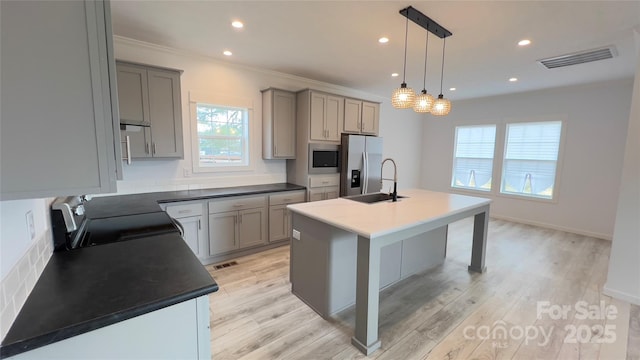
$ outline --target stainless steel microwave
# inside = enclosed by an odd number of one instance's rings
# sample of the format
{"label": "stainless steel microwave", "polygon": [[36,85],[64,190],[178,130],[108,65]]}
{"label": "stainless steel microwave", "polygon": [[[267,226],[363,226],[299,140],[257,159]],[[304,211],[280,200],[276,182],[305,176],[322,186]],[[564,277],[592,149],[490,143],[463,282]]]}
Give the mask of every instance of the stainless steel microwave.
{"label": "stainless steel microwave", "polygon": [[309,156],[308,161],[309,165],[308,174],[318,174],[339,173],[340,169],[340,145],[313,143],[309,143]]}

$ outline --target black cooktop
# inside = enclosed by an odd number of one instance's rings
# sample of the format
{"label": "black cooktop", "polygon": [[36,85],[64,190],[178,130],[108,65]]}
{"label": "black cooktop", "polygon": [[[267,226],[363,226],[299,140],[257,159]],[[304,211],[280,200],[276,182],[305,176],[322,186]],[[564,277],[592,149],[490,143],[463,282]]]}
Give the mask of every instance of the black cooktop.
{"label": "black cooktop", "polygon": [[82,237],[77,247],[86,247],[134,239],[168,233],[180,233],[171,218],[164,212],[156,212],[152,213],[140,214],[96,219],[87,219],[87,224],[85,232]]}

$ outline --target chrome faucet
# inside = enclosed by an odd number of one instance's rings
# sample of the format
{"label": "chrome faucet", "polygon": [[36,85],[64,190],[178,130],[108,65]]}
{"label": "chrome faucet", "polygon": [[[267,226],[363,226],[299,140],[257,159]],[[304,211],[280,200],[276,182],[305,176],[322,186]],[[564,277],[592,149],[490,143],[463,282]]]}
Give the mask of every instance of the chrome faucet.
{"label": "chrome faucet", "polygon": [[[394,183],[392,197],[392,201],[395,202],[397,201],[397,166],[395,162],[392,158],[387,158],[382,161],[381,170],[381,184],[383,180],[393,180]],[[384,167],[385,162],[390,161],[393,163],[394,169],[394,175],[393,179],[384,178],[383,179],[382,174]]]}

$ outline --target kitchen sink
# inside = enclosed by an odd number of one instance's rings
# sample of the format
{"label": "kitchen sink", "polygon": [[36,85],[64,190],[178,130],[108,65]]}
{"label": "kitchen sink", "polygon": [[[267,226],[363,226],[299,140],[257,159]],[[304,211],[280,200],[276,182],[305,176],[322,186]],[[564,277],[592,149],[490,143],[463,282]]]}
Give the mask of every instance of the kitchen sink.
{"label": "kitchen sink", "polygon": [[[364,194],[345,197],[343,198],[351,200],[370,204],[380,202],[387,201],[392,202],[392,195],[387,193],[372,193],[370,194]],[[397,198],[400,199],[406,197],[398,195]]]}

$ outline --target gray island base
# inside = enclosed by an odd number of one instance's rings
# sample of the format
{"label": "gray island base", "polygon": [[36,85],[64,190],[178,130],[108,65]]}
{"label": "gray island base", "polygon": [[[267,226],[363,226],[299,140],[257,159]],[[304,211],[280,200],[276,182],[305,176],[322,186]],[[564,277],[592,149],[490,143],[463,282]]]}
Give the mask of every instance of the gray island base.
{"label": "gray island base", "polygon": [[485,272],[485,254],[490,200],[474,197],[412,189],[401,192],[401,201],[366,204],[342,198],[287,206],[293,213],[294,237],[291,244],[291,259],[290,278],[292,285],[292,292],[323,317],[327,318],[336,313],[355,304],[355,330],[352,344],[368,356],[381,346],[378,334],[379,296],[380,290],[416,273],[424,271],[442,263],[446,254],[447,224],[469,217],[474,216],[473,243],[469,271]]}

